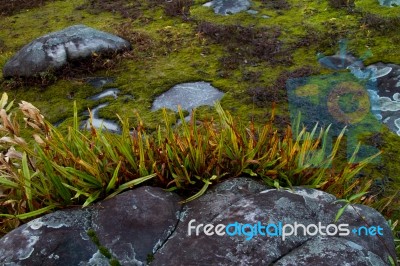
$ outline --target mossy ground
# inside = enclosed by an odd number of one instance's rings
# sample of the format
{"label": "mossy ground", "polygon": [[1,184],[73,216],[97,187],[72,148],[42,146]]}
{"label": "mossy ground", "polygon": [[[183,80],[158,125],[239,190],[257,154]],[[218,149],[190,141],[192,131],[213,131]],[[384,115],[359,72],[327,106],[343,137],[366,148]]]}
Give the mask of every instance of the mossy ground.
{"label": "mossy ground", "polygon": [[[398,47],[400,32],[400,27],[390,30],[375,28],[373,23],[364,19],[367,14],[373,14],[394,21],[399,18],[400,7],[389,8],[381,7],[376,0],[355,1],[355,8],[332,9],[327,0],[304,1],[288,0],[290,9],[266,9],[261,1],[253,1],[252,9],[260,12],[256,16],[243,12],[235,15],[223,16],[214,14],[213,10],[202,6],[207,1],[196,0],[190,10],[190,16],[184,17],[180,16],[172,17],[165,15],[162,6],[156,4],[149,7],[148,1],[138,0],[138,16],[129,18],[117,12],[113,13],[88,8],[88,4],[85,0],[52,1],[39,8],[25,10],[13,15],[1,17],[0,34],[0,69],[7,60],[24,45],[39,36],[76,24],[82,24],[119,35],[129,39],[133,46],[133,51],[121,56],[117,63],[105,69],[79,76],[59,77],[55,83],[46,87],[38,86],[25,86],[11,90],[3,82],[4,90],[17,101],[26,100],[37,106],[50,121],[55,122],[72,117],[73,100],[77,102],[78,109],[81,113],[88,108],[92,108],[99,103],[86,99],[100,91],[85,83],[83,76],[108,76],[116,78],[115,82],[108,86],[120,88],[121,95],[130,94],[135,99],[127,101],[122,96],[101,110],[100,115],[105,118],[114,119],[116,113],[129,118],[135,123],[138,113],[148,128],[155,129],[162,119],[161,111],[154,112],[150,110],[154,98],[178,83],[204,80],[226,93],[221,102],[224,109],[247,121],[251,119],[261,123],[268,118],[271,110],[271,104],[262,105],[255,103],[254,96],[250,92],[252,88],[260,87],[266,90],[275,84],[283,71],[294,71],[306,66],[311,67],[316,74],[332,74],[317,63],[317,54],[322,53],[326,55],[337,53],[338,41],[344,38],[348,40],[348,51],[360,57],[369,49],[373,54],[364,62],[368,64],[380,61],[400,64],[400,51]],[[263,28],[278,28],[280,46],[290,58],[290,62],[273,64],[267,60],[256,60],[257,55],[246,54],[236,61],[228,61],[237,57],[231,54],[235,44],[240,51],[241,43],[232,43],[229,51],[224,44],[200,32],[198,26],[202,22],[208,22],[214,25],[240,25],[248,31]],[[389,196],[397,192],[400,187],[399,150],[400,138],[385,130],[382,134],[383,157],[381,166],[372,165],[365,170],[365,178],[380,179],[387,178],[392,181],[388,187],[383,187],[381,195]],[[289,118],[286,90],[282,89],[277,95],[277,117]],[[213,115],[212,108],[202,107],[199,113],[200,119]],[[393,220],[399,218],[399,205],[392,207]],[[310,87],[308,92],[304,87],[302,93],[315,93],[315,88]],[[253,49],[257,45],[249,44],[249,49]],[[75,95],[70,100],[68,95]]]}

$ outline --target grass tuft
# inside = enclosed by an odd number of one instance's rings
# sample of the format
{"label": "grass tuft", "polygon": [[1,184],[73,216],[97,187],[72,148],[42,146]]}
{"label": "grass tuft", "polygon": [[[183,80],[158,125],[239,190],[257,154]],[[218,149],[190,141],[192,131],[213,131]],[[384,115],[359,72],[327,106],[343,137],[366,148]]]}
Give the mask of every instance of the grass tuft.
{"label": "grass tuft", "polygon": [[[164,112],[164,125],[159,127],[155,133],[149,134],[140,120],[136,127],[131,127],[128,121],[120,118],[122,129],[121,135],[112,134],[91,126],[86,131],[79,128],[76,104],[74,108],[74,119],[65,134],[50,124],[32,104],[23,101],[19,105],[19,110],[14,110],[8,100],[7,94],[3,94],[0,103],[0,145],[0,190],[2,194],[0,201],[2,232],[5,233],[19,224],[20,220],[29,220],[50,210],[78,204],[84,206],[99,200],[112,197],[123,191],[145,182],[189,195],[187,202],[203,195],[209,186],[229,177],[248,176],[261,179],[270,186],[306,186],[321,189],[344,199],[355,193],[365,193],[371,185],[371,180],[356,178],[357,173],[375,157],[369,158],[358,164],[353,163],[357,150],[349,162],[339,167],[331,168],[344,132],[338,138],[331,152],[325,150],[329,128],[325,130],[315,127],[311,132],[297,124],[293,130],[289,125],[281,136],[274,126],[274,112],[265,126],[257,127],[252,123],[245,124],[235,119],[217,103],[216,110],[219,118],[199,122],[194,111],[189,122],[185,121],[183,111],[178,111],[182,122],[177,126],[173,126],[165,109]],[[28,138],[21,135],[22,123],[25,123]]]}

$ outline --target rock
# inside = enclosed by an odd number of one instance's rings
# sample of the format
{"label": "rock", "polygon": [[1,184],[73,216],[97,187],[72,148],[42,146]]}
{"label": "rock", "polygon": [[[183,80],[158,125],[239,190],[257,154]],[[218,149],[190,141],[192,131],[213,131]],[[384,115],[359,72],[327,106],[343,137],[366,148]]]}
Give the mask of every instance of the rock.
{"label": "rock", "polygon": [[400,6],[400,0],[379,0],[380,5],[383,6],[391,7]]}
{"label": "rock", "polygon": [[246,0],[214,0],[205,4],[204,5],[204,6],[211,7],[213,7],[216,14],[219,14],[226,15],[238,13],[249,9],[251,5],[250,1]]}
{"label": "rock", "polygon": [[258,11],[254,10],[247,10],[247,13],[253,15],[255,15],[259,13]]}
{"label": "rock", "polygon": [[178,110],[178,105],[180,105],[182,109],[191,112],[194,108],[205,105],[212,106],[214,105],[215,101],[219,100],[223,97],[224,93],[220,91],[215,88],[209,83],[201,81],[202,82],[193,82],[180,84],[176,85],[172,88],[166,92],[157,97],[153,103],[152,110],[154,111],[159,109],[166,108],[176,111]]}
{"label": "rock", "polygon": [[400,94],[398,90],[400,87],[400,66],[395,64],[377,63],[365,67],[362,62],[362,60],[355,57],[353,55],[342,52],[339,54],[321,57],[318,61],[321,65],[327,68],[335,70],[339,70],[348,69],[357,78],[368,82],[366,86],[368,93],[371,106],[371,110],[375,117],[388,127],[392,131],[400,136]]}
{"label": "rock", "polygon": [[[284,240],[278,236],[263,236],[257,235],[246,241],[247,236],[229,236],[205,235],[203,231],[196,237],[195,230],[191,230],[191,236],[187,235],[190,221],[195,220],[191,225],[195,226],[201,224],[222,224],[227,225],[235,222],[253,225],[259,222],[266,224],[278,224],[280,221],[285,224],[301,223],[305,225],[316,224],[320,222],[324,225],[332,224],[340,205],[335,203],[336,198],[329,194],[312,189],[296,188],[292,191],[287,190],[265,189],[254,181],[243,179],[233,179],[219,185],[210,191],[203,197],[186,205],[184,218],[172,236],[156,254],[152,265],[179,265],[328,265],[389,265],[388,256],[395,258],[395,253],[392,233],[385,220],[378,212],[365,206],[355,205],[357,213],[351,207],[345,211],[338,223],[348,223],[350,230],[368,224],[383,227],[383,236],[356,236],[352,232],[347,236],[291,236]],[[358,215],[365,216],[365,221]]]}
{"label": "rock", "polygon": [[177,223],[181,208],[178,203],[180,199],[177,195],[166,192],[159,188],[149,187],[142,187],[125,193],[85,209],[77,208],[64,211],[59,211],[44,216],[19,227],[0,239],[0,265],[69,265],[73,266],[80,265],[109,265],[109,259],[104,256],[88,235],[88,230],[94,230],[101,244],[123,265],[144,265],[148,255],[158,248],[170,235]]}
{"label": "rock", "polygon": [[377,118],[387,125],[390,130],[394,132],[398,135],[400,135],[400,93],[398,92],[400,87],[400,65],[381,63],[377,63],[366,67],[372,69],[376,69],[376,73],[382,73],[376,77],[377,81],[377,90],[374,91],[370,90],[369,91],[371,103],[375,110],[379,111],[380,116]]}
{"label": "rock", "polygon": [[368,91],[372,111],[378,120],[379,120],[384,124],[392,131],[400,135],[400,94],[398,90],[400,87],[400,65],[381,63],[373,64],[366,67],[361,67],[349,66],[348,68],[354,76],[361,80],[367,81],[368,82],[366,87]]}
{"label": "rock", "polygon": [[361,60],[357,58],[350,54],[334,54],[336,55],[328,56],[324,56],[319,59],[318,60],[321,65],[327,68],[335,70],[339,70],[348,68],[350,66],[363,68],[363,64]]}
{"label": "rock", "polygon": [[[241,235],[229,236],[206,235],[202,228],[197,236],[194,227],[188,235],[188,225],[196,226],[202,224],[232,224],[236,226],[240,223],[252,225],[259,223],[271,225],[269,232],[278,234],[280,221],[284,226],[297,222],[309,226],[312,234],[312,224],[327,226],[332,223],[341,204],[335,203],[336,197],[317,190],[302,188],[287,190],[268,189],[265,185],[248,178],[237,178],[228,180],[215,186],[200,198],[183,206],[178,203],[180,198],[176,195],[155,187],[140,187],[84,209],[75,209],[56,212],[30,222],[16,229],[0,239],[0,265],[108,265],[109,259],[105,255],[119,261],[121,265],[145,265],[151,261],[151,265],[353,265],[389,265],[389,255],[396,259],[393,237],[385,219],[376,211],[363,205],[352,205],[348,207],[335,226],[346,223],[349,230],[347,235],[303,235],[303,231],[299,230],[298,235],[278,236],[261,236],[259,231],[249,227]],[[90,228],[95,232],[99,243],[107,250],[109,254],[102,254],[87,233]],[[373,228],[382,235],[363,236],[362,226]]]}
{"label": "rock", "polygon": [[89,262],[96,253],[98,249],[90,240],[86,233],[91,224],[90,219],[91,213],[87,210],[75,209],[73,210],[59,211],[34,220],[19,227],[0,239],[0,265],[79,265],[80,261]]}
{"label": "rock", "polygon": [[105,201],[96,206],[97,213],[92,217],[93,227],[97,234],[100,241],[119,261],[123,265],[139,265],[146,264],[147,257],[157,250],[170,236],[175,229],[178,223],[182,206],[178,203],[181,199],[175,194],[169,193],[159,188],[149,187],[142,187],[132,191],[119,195],[118,199]]}
{"label": "rock", "polygon": [[6,63],[3,69],[3,77],[29,77],[34,76],[42,72],[59,69],[69,62],[89,57],[94,53],[98,54],[103,53],[113,53],[128,49],[131,47],[128,41],[114,35],[81,25],[75,25],[62,30],[45,35],[36,39],[22,48],[19,52]]}
{"label": "rock", "polygon": [[86,79],[86,82],[92,86],[98,89],[101,88],[106,85],[114,82],[115,80],[115,78],[105,77],[91,77]]}

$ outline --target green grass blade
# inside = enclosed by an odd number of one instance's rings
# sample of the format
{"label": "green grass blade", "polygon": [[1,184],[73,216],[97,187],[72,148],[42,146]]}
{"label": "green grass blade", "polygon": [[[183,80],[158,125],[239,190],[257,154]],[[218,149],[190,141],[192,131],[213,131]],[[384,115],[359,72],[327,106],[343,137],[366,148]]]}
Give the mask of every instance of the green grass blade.
{"label": "green grass blade", "polygon": [[100,189],[99,191],[97,191],[89,196],[82,206],[82,207],[86,207],[87,206],[93,202],[98,199],[101,193]]}
{"label": "green grass blade", "polygon": [[182,202],[182,203],[186,203],[196,199],[203,195],[206,191],[211,183],[207,180],[203,180],[205,184],[203,186],[201,190],[194,195],[190,197],[183,201]]}
{"label": "green grass blade", "polygon": [[58,194],[68,203],[70,203],[71,194],[70,193],[65,187],[62,183],[61,178],[57,175],[54,172],[54,170],[51,162],[52,162],[45,154],[41,148],[41,147],[37,146],[37,152],[43,163],[46,176],[48,177],[54,186]]}
{"label": "green grass blade", "polygon": [[107,199],[111,198],[125,190],[144,182],[153,178],[157,176],[157,175],[158,174],[155,173],[142,177],[136,179],[125,183],[119,186],[117,190],[113,193],[109,195],[106,199]]}
{"label": "green grass blade", "polygon": [[7,178],[7,177],[3,175],[1,176],[0,177],[0,185],[1,185],[7,188],[19,189],[20,188],[19,184],[12,181]]}
{"label": "green grass blade", "polygon": [[55,208],[57,206],[53,205],[51,205],[40,209],[26,213],[22,214],[19,214],[14,217],[18,217],[16,218],[23,220],[33,218],[37,216],[41,215]]}
{"label": "green grass blade", "polygon": [[346,209],[350,204],[348,203],[346,204],[338,210],[337,214],[336,214],[334,222],[336,223],[342,215]]}
{"label": "green grass blade", "polygon": [[27,199],[28,206],[30,211],[34,210],[32,203],[32,199],[31,180],[31,176],[27,160],[27,155],[25,151],[22,156],[22,168],[24,184],[25,195]]}
{"label": "green grass blade", "polygon": [[121,161],[120,161],[117,166],[113,173],[113,175],[110,181],[107,186],[106,190],[106,194],[107,193],[111,190],[115,188],[115,185],[118,179],[118,173],[121,166]]}

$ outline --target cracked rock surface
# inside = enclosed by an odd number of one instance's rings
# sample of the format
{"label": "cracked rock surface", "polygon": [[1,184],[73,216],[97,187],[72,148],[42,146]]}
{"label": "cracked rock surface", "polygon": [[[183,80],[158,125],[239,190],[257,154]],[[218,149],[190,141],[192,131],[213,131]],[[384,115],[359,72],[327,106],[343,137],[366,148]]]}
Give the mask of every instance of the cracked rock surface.
{"label": "cracked rock surface", "polygon": [[[0,240],[0,265],[109,265],[109,260],[100,249],[105,250],[122,265],[169,265],[389,265],[389,256],[395,257],[393,236],[385,220],[377,211],[363,205],[350,205],[336,224],[348,224],[349,234],[343,236],[303,235],[300,228],[298,236],[287,236],[284,241],[281,236],[271,236],[255,234],[250,239],[249,235],[224,236],[211,235],[207,237],[201,229],[198,236],[194,228],[188,235],[188,226],[191,220],[194,227],[200,224],[227,225],[237,223],[254,225],[260,222],[264,225],[271,224],[289,224],[300,223],[306,226],[320,223],[325,226],[332,224],[338,210],[341,206],[332,195],[317,190],[302,188],[287,190],[268,189],[265,185],[248,178],[238,178],[228,180],[215,186],[200,198],[184,205],[178,204],[182,199],[175,194],[153,187],[141,187],[124,193],[84,209],[79,208],[55,212],[32,221],[12,231]],[[362,226],[381,226],[382,235],[359,236],[351,230]],[[95,243],[87,234],[90,229],[95,232],[99,243]]]}
{"label": "cracked rock surface", "polygon": [[174,230],[178,220],[182,206],[178,203],[181,199],[175,194],[166,192],[160,188],[150,187],[140,187],[94,205],[84,209],[79,208],[63,211],[59,211],[44,216],[19,227],[0,239],[0,265],[69,265],[73,266],[80,265],[109,265],[109,260],[99,251],[99,247],[95,245],[88,235],[88,230],[94,230],[101,245],[116,259],[123,265],[145,265],[147,256],[151,254],[161,245],[165,242]]}
{"label": "cracked rock surface", "polygon": [[5,65],[3,69],[3,77],[30,77],[46,71],[59,69],[69,62],[89,57],[94,53],[98,54],[103,53],[111,53],[129,49],[131,46],[129,42],[117,36],[82,25],[76,25],[45,35],[34,40],[25,46],[12,57]]}

